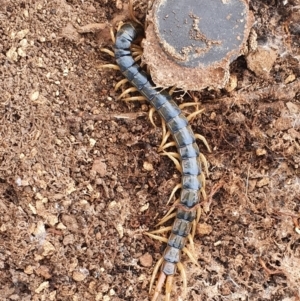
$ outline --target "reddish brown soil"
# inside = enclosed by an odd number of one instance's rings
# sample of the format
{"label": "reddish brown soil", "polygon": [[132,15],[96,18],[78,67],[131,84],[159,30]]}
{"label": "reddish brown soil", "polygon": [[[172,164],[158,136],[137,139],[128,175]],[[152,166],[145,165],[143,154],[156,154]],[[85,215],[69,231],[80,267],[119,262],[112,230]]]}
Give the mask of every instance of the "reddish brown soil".
{"label": "reddish brown soil", "polygon": [[[142,233],[152,229],[169,208],[166,202],[172,189],[181,179],[171,160],[156,153],[161,137],[160,121],[156,117],[157,129],[152,126],[147,116],[149,105],[136,102],[125,103],[117,100],[120,91],[114,92],[114,86],[122,77],[119,72],[107,69],[99,70],[99,65],[114,62],[112,58],[98,50],[102,47],[111,47],[108,26],[127,16],[126,4],[119,0],[68,0],[0,0],[0,118],[0,300],[89,300],[138,300],[149,300],[148,287],[154,263],[160,258],[164,245],[149,238]],[[187,271],[188,285],[188,300],[299,300],[300,294],[300,125],[299,4],[298,0],[282,1],[252,0],[249,5],[255,17],[254,58],[247,57],[248,64],[256,60],[256,67],[249,69],[244,55],[231,65],[232,85],[226,90],[206,90],[175,97],[178,102],[198,100],[206,111],[192,121],[193,129],[207,139],[213,151],[209,154],[203,145],[198,142],[210,165],[206,191],[211,197],[202,215],[195,241],[196,257],[201,267],[196,267],[184,256],[183,261]],[[179,277],[175,280],[172,300],[180,300],[182,285]],[[276,53],[275,62],[265,60],[260,47]],[[145,5],[140,5],[137,16],[142,21],[146,14]]]}

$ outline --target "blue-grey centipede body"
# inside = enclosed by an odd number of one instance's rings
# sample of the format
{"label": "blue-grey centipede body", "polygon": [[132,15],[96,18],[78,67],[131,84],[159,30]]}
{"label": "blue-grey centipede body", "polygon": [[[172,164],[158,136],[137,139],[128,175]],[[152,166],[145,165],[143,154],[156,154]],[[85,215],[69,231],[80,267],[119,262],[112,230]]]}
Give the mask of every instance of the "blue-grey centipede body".
{"label": "blue-grey centipede body", "polygon": [[200,177],[202,171],[199,157],[200,153],[197,145],[195,136],[186,118],[182,113],[180,109],[167,92],[158,92],[149,77],[133,59],[130,49],[132,43],[140,33],[140,28],[126,22],[117,32],[115,46],[115,55],[116,61],[121,71],[131,84],[136,87],[141,94],[146,97],[148,101],[158,112],[165,122],[172,135],[177,147],[180,157],[182,172],[182,188],[180,196],[180,200],[176,215],[163,257],[163,261],[161,265],[161,272],[167,276],[175,274],[177,265],[180,262],[182,250],[185,246],[187,238],[191,231],[192,223],[196,217],[196,212],[199,202],[199,192],[202,187],[202,183]]}

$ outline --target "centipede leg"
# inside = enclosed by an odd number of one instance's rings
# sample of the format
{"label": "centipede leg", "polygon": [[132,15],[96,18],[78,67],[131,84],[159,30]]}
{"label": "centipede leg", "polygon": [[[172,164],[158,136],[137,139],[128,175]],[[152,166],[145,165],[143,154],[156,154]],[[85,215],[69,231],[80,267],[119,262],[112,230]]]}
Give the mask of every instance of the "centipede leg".
{"label": "centipede leg", "polygon": [[176,143],[174,142],[171,142],[167,143],[159,147],[159,151],[163,151],[163,150],[172,146],[176,146]]}
{"label": "centipede leg", "polygon": [[160,229],[152,231],[152,232],[149,233],[151,234],[159,234],[170,231],[172,228],[171,226],[167,226],[169,227],[164,227]]}
{"label": "centipede leg", "polygon": [[[159,226],[163,224],[172,218],[176,216],[176,213],[169,214],[167,213],[160,221],[156,226]],[[172,212],[175,208],[173,206]]]}
{"label": "centipede leg", "polygon": [[176,185],[173,189],[169,198],[167,202],[167,206],[175,194],[176,192],[177,191],[182,188],[182,184],[180,183]]}
{"label": "centipede leg", "polygon": [[171,292],[172,290],[172,286],[174,277],[173,275],[169,275],[167,276],[166,285],[166,290],[165,290],[166,292],[165,301],[170,301]]}
{"label": "centipede leg", "polygon": [[174,152],[166,152],[164,151],[160,154],[163,155],[167,155],[168,153],[168,155],[173,157],[174,158],[179,161],[180,159],[180,155],[178,153]]}
{"label": "centipede leg", "polygon": [[179,271],[183,282],[183,299],[186,296],[187,292],[187,279],[185,269],[182,263],[180,262],[178,262],[177,265]]}
{"label": "centipede leg", "polygon": [[199,267],[199,265],[197,261],[194,257],[192,253],[185,247],[185,248],[182,249],[182,250],[189,258],[195,265]]}
{"label": "centipede leg", "polygon": [[115,56],[113,51],[110,50],[106,48],[101,48],[100,51],[106,53],[112,57],[114,57]]}
{"label": "centipede leg", "polygon": [[192,253],[195,254],[195,248],[193,240],[194,236],[193,238],[193,234],[189,234],[188,237],[189,242],[192,250]]}
{"label": "centipede leg", "polygon": [[[196,226],[198,224],[201,216],[202,211],[200,205],[197,209],[196,222]],[[195,234],[196,233],[194,233],[193,238]]]}
{"label": "centipede leg", "polygon": [[189,122],[195,117],[199,114],[201,114],[204,110],[205,109],[201,109],[199,110],[198,110],[194,112],[187,116],[187,119]]}
{"label": "centipede leg", "polygon": [[143,102],[147,100],[146,99],[144,96],[130,96],[132,97],[124,98],[122,100],[127,102],[134,101],[139,101]]}
{"label": "centipede leg", "polygon": [[140,45],[132,44],[131,49],[133,53],[132,54],[134,57],[134,53],[137,54],[143,54],[143,50],[142,47],[138,46]]}
{"label": "centipede leg", "polygon": [[202,141],[203,143],[206,147],[209,152],[211,152],[211,150],[205,137],[199,134],[195,134],[195,138],[196,138]]}
{"label": "centipede leg", "polygon": [[110,31],[111,39],[114,44],[115,44],[116,40],[115,41],[115,36],[113,28],[111,26]]}
{"label": "centipede leg", "polygon": [[162,155],[166,155],[167,156],[174,162],[176,169],[180,172],[182,172],[182,168],[179,161],[176,158],[177,153],[176,155],[176,153],[172,153],[163,151]]}
{"label": "centipede leg", "polygon": [[141,59],[142,55],[142,49],[141,51],[137,51],[132,53],[133,56],[135,61],[137,62]]}
{"label": "centipede leg", "polygon": [[179,108],[182,110],[187,107],[194,106],[198,108],[199,104],[198,102],[191,102],[187,103],[183,103],[179,105]]}
{"label": "centipede leg", "polygon": [[153,109],[152,107],[149,111],[149,119],[153,126],[156,128],[156,126],[153,119],[153,115],[155,111],[154,107]]}
{"label": "centipede leg", "polygon": [[201,189],[201,193],[204,200],[207,200],[207,195],[205,190],[203,189]]}
{"label": "centipede leg", "polygon": [[118,99],[122,99],[124,95],[129,94],[129,93],[138,91],[137,88],[133,87],[131,87],[123,91],[119,97],[118,98]]}
{"label": "centipede leg", "polygon": [[174,203],[173,205],[165,215],[160,221],[160,222],[156,224],[156,227],[161,225],[163,224],[171,218],[171,217],[168,216],[173,216],[172,213],[176,208],[177,204],[178,205],[180,201],[180,199],[177,199]]}
{"label": "centipede leg", "polygon": [[[152,298],[151,301],[156,301],[159,296],[163,286],[165,283],[167,276],[163,273],[161,272],[158,278],[157,285],[156,285],[154,293]],[[169,286],[168,289],[169,290],[170,290]],[[165,300],[167,300],[166,298]]]}
{"label": "centipede leg", "polygon": [[159,145],[159,150],[163,150],[165,148],[163,148],[171,134],[170,134],[169,130],[168,132],[166,128],[166,124],[162,119],[162,140],[160,146]]}
{"label": "centipede leg", "polygon": [[118,70],[119,72],[120,68],[118,65],[112,64],[106,64],[98,66],[99,69],[105,68],[117,70]]}
{"label": "centipede leg", "polygon": [[160,267],[162,264],[164,259],[163,258],[162,256],[157,262],[154,267],[152,274],[152,276],[150,282],[149,289],[149,293],[150,295],[155,279]]}
{"label": "centipede leg", "polygon": [[120,80],[115,86],[114,90],[117,91],[120,87],[128,82],[128,81],[125,77],[125,79]]}

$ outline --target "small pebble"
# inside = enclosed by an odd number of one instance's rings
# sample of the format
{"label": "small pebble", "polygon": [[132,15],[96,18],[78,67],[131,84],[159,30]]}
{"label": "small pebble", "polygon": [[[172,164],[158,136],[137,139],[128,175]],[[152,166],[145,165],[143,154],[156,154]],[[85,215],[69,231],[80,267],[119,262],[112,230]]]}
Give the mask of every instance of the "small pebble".
{"label": "small pebble", "polygon": [[212,231],[213,230],[211,225],[204,223],[200,224],[198,224],[196,230],[197,230],[197,234],[201,236],[207,235],[211,233]]}
{"label": "small pebble", "polygon": [[256,155],[258,156],[262,156],[266,154],[267,153],[265,149],[259,149],[261,148],[257,149],[256,150]]}
{"label": "small pebble", "polygon": [[143,168],[148,171],[153,171],[153,165],[150,163],[146,161],[143,163]]}
{"label": "small pebble", "polygon": [[73,280],[78,281],[76,282],[80,282],[84,280],[87,276],[87,275],[78,271],[74,271],[72,276]]}
{"label": "small pebble", "polygon": [[266,178],[263,178],[257,182],[256,186],[258,187],[262,187],[268,185],[269,183],[269,178],[265,177]]}
{"label": "small pebble", "polygon": [[144,267],[151,267],[153,262],[153,258],[152,257],[149,253],[146,253],[139,258],[140,264]]}
{"label": "small pebble", "polygon": [[96,171],[100,176],[100,177],[104,177],[106,174],[107,165],[104,163],[102,159],[98,158],[99,159],[95,159],[92,166],[92,170]]}

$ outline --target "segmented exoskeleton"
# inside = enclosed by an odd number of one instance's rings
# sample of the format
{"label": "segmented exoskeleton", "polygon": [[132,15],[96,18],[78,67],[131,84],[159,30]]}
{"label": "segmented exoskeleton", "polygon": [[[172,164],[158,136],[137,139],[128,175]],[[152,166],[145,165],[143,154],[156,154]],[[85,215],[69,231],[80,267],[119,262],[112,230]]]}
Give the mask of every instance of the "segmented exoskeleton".
{"label": "segmented exoskeleton", "polygon": [[174,221],[169,238],[167,241],[167,246],[162,257],[155,267],[150,286],[150,291],[158,269],[160,268],[160,273],[155,291],[152,300],[157,300],[159,294],[166,281],[166,300],[170,300],[171,290],[173,277],[178,267],[183,276],[186,288],[186,279],[184,270],[181,262],[180,264],[182,251],[184,251],[187,240],[191,234],[192,229],[200,217],[199,199],[202,186],[202,174],[199,149],[196,143],[196,138],[192,130],[189,125],[187,118],[183,115],[180,109],[167,92],[158,92],[148,76],[135,61],[132,56],[130,48],[132,43],[137,37],[142,29],[130,23],[125,23],[118,31],[116,37],[114,51],[116,61],[122,73],[128,80],[148,101],[157,111],[165,122],[175,142],[180,158],[182,174],[181,187],[181,195],[177,207]]}

